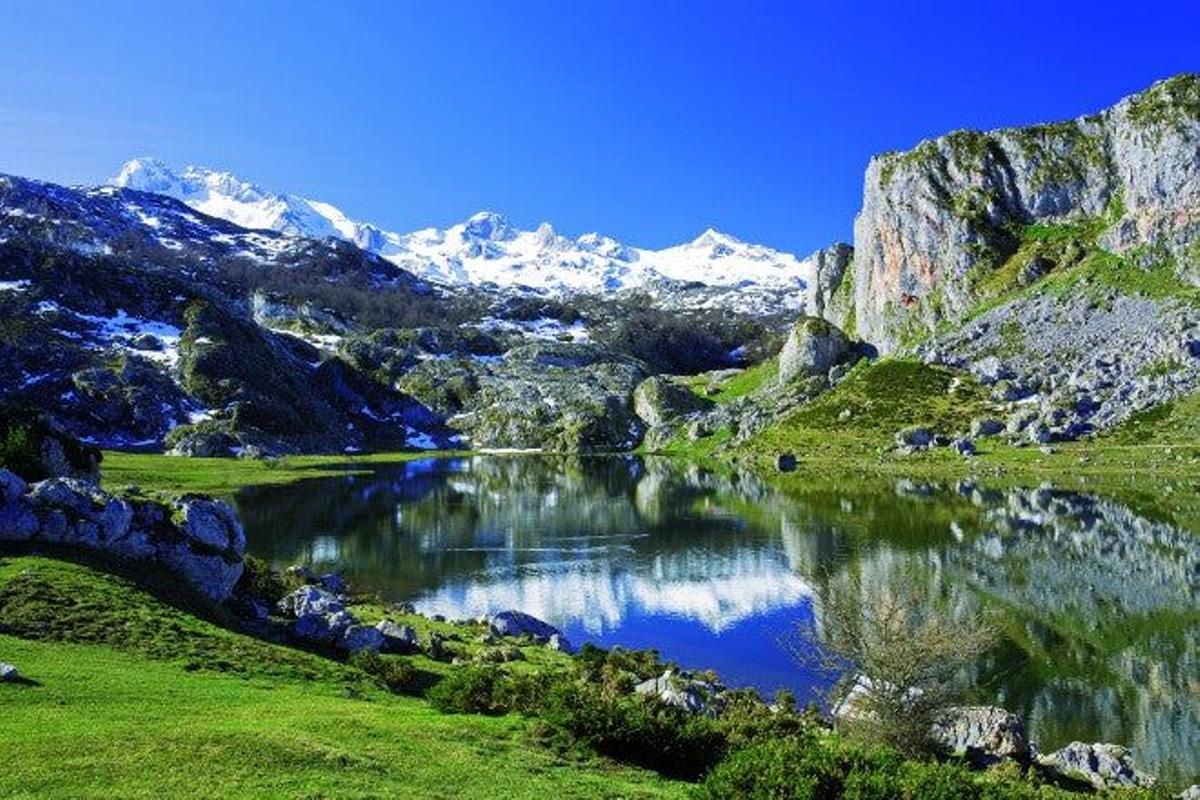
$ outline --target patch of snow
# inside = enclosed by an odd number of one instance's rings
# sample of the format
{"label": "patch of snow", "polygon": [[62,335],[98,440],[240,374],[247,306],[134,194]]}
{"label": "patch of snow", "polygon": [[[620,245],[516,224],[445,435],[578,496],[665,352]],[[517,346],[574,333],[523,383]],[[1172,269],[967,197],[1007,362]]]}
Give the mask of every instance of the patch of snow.
{"label": "patch of snow", "polygon": [[26,290],[31,285],[31,281],[25,279],[12,281],[0,281],[0,292],[21,292]]}

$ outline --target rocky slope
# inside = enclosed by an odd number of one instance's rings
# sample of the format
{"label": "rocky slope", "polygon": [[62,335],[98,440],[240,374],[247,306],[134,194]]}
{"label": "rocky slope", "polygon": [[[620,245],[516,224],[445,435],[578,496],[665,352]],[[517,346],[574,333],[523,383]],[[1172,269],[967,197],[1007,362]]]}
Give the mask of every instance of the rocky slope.
{"label": "rocky slope", "polygon": [[[908,152],[884,154],[872,160],[865,175],[863,205],[855,225],[854,297],[857,333],[887,353],[900,347],[909,335],[932,329],[942,320],[960,321],[985,293],[983,284],[1020,250],[1028,226],[1100,220],[1097,246],[1129,258],[1129,270],[1169,261],[1183,279],[1200,280],[1200,254],[1195,243],[1200,232],[1200,75],[1182,75],[1156,84],[1100,113],[1070,121],[990,132],[960,131],[922,143]],[[1029,275],[1063,265],[1049,261],[1031,267]]]}

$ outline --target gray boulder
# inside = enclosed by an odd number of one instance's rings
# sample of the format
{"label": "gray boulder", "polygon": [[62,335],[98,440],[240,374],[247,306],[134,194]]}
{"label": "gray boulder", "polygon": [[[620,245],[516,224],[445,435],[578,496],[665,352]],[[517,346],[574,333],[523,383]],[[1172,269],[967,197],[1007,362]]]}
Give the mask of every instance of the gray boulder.
{"label": "gray boulder", "polygon": [[308,585],[298,588],[287,595],[278,602],[278,609],[285,615],[297,618],[306,616],[337,613],[344,610],[344,605],[336,596],[329,592],[315,586]]}
{"label": "gray boulder", "polygon": [[237,550],[245,550],[245,535],[241,523],[233,509],[222,501],[209,499],[186,498],[178,505],[182,515],[181,529],[185,535],[199,545],[218,551]]}
{"label": "gray boulder", "polygon": [[344,635],[351,627],[356,625],[356,619],[348,612],[342,611],[331,613],[310,613],[299,616],[293,624],[291,629],[292,635],[299,639],[322,644],[342,644]]}
{"label": "gray boulder", "polygon": [[0,469],[0,502],[6,502],[15,500],[25,494],[28,488],[28,484],[21,478],[14,473],[6,469]]}
{"label": "gray boulder", "polygon": [[548,643],[554,635],[562,637],[562,633],[556,627],[525,613],[513,610],[507,610],[491,615],[488,619],[488,628],[494,635],[517,637],[527,635],[542,644]]}
{"label": "gray boulder", "polygon": [[970,433],[973,438],[980,438],[997,435],[1001,433],[1005,430],[1005,426],[1003,422],[994,418],[987,417],[973,420],[970,427]]}
{"label": "gray boulder", "polygon": [[779,383],[787,383],[797,378],[824,375],[850,354],[852,347],[850,341],[840,329],[823,319],[815,317],[802,317],[793,327],[779,356]]}
{"label": "gray boulder", "polygon": [[951,442],[950,447],[957,453],[965,457],[975,455],[976,451],[976,447],[973,441],[967,437],[962,437]]}
{"label": "gray boulder", "polygon": [[351,624],[342,634],[340,643],[342,648],[349,652],[358,652],[362,651],[375,652],[380,652],[385,644],[385,636],[375,627],[359,624]]}
{"label": "gray boulder", "polygon": [[934,435],[929,429],[922,427],[910,427],[895,433],[895,443],[898,448],[912,450],[928,448],[934,444],[935,439]]}
{"label": "gray boulder", "polygon": [[1123,787],[1148,787],[1154,784],[1153,778],[1136,769],[1126,748],[1113,744],[1073,742],[1063,748],[1039,759],[1039,763],[1052,768],[1063,774],[1084,779],[1100,790]]}
{"label": "gray boulder", "polygon": [[379,622],[376,626],[383,638],[381,645],[381,652],[388,653],[409,653],[416,652],[419,648],[416,632],[411,626],[401,625],[386,619]]}
{"label": "gray boulder", "polygon": [[0,682],[16,682],[20,680],[21,676],[17,668],[12,664],[4,662],[0,662]]}
{"label": "gray boulder", "polygon": [[633,688],[636,694],[655,698],[664,704],[678,708],[691,714],[702,714],[715,715],[719,713],[724,704],[722,688],[714,684],[693,679],[668,669],[661,675],[638,684]]}
{"label": "gray boulder", "polygon": [[22,496],[0,504],[0,541],[24,541],[34,537],[39,529],[39,523],[29,503]]}
{"label": "gray boulder", "polygon": [[951,753],[964,754],[973,759],[986,761],[1001,758],[1010,758],[1025,762],[1031,757],[1032,750],[1024,725],[1017,716],[1001,708],[990,706],[962,706],[949,708],[935,724],[932,732],[934,740]]}
{"label": "gray boulder", "polygon": [[650,427],[661,426],[679,418],[703,409],[706,404],[689,389],[679,385],[661,376],[653,376],[639,383],[633,394],[634,410],[637,416]]}

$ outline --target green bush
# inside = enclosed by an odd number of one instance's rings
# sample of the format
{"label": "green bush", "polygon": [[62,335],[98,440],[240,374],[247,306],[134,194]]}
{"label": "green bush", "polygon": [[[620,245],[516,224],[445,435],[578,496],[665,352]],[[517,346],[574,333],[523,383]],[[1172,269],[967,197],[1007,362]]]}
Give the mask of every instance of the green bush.
{"label": "green bush", "polygon": [[539,715],[543,724],[563,743],[581,746],[619,761],[655,770],[667,776],[691,780],[699,778],[723,757],[727,749],[725,737],[714,720],[685,712],[639,696],[613,695],[589,684],[560,682],[546,696]]}
{"label": "green bush", "polygon": [[880,748],[861,748],[836,740],[822,741],[811,735],[799,735],[788,738],[765,740],[736,751],[709,773],[699,792],[701,797],[710,798],[740,797],[779,800],[820,800],[843,797],[858,800],[892,800],[903,796],[902,761],[895,752]]}
{"label": "green bush", "polygon": [[397,694],[419,695],[425,687],[426,679],[425,673],[415,667],[406,659],[395,657],[385,657],[375,652],[363,651],[353,654],[349,659],[349,663],[369,675],[390,691]]}
{"label": "green bush", "polygon": [[433,706],[444,713],[504,714],[508,711],[501,699],[500,686],[503,676],[499,669],[492,666],[472,666],[456,668],[430,689],[426,697]]}
{"label": "green bush", "polygon": [[957,765],[940,763],[907,762],[902,770],[899,782],[903,797],[915,800],[978,800],[982,794],[968,769]]}
{"label": "green bush", "polygon": [[282,575],[278,572],[272,569],[266,561],[258,557],[246,555],[243,562],[244,569],[237,586],[237,592],[269,603],[273,605],[283,598],[288,590]]}

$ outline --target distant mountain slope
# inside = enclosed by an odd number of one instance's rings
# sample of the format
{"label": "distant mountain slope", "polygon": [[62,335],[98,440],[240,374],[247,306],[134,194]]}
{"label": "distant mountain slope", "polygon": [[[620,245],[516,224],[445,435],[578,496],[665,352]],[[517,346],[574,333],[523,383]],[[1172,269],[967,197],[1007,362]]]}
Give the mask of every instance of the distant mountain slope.
{"label": "distant mountain slope", "polygon": [[517,287],[558,294],[609,293],[638,288],[660,295],[665,285],[688,284],[779,293],[782,307],[797,309],[804,305],[813,276],[812,261],[708,229],[693,241],[660,250],[635,248],[594,232],[573,239],[558,234],[547,222],[532,231],[517,230],[500,214],[484,211],[446,229],[428,228],[405,235],[352,219],[330,204],[293,195],[276,194],[227,173],[192,166],[176,171],[157,159],[141,158],[128,161],[111,181],[113,185],[171,196],[204,213],[249,227],[314,238],[339,237],[381,256],[423,279],[447,285]]}

